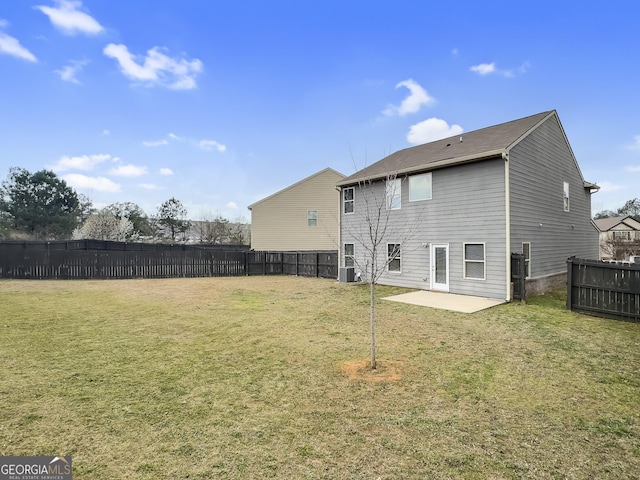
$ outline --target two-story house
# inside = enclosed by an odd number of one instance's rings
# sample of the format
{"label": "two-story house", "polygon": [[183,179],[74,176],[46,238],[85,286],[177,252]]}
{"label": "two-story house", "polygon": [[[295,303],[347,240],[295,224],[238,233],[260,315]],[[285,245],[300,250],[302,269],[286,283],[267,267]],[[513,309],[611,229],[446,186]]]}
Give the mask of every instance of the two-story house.
{"label": "two-story house", "polygon": [[326,168],[255,203],[248,207],[251,212],[251,248],[255,250],[288,251],[338,250],[340,196],[335,187],[345,176],[330,168]]}
{"label": "two-story house", "polygon": [[528,292],[540,291],[565,281],[567,257],[598,258],[598,233],[591,220],[591,195],[600,187],[584,179],[556,112],[554,110],[398,151],[338,182],[341,193],[340,238],[342,267],[352,265],[367,280],[374,269],[371,264],[372,232],[377,235],[376,264],[385,267],[378,281],[382,284],[478,296],[511,301],[511,252],[524,253],[526,261]]}
{"label": "two-story house", "polygon": [[594,220],[594,223],[599,232],[600,248],[599,258],[603,260],[627,260],[632,256],[640,255],[640,222],[630,216],[619,216],[599,219]]}

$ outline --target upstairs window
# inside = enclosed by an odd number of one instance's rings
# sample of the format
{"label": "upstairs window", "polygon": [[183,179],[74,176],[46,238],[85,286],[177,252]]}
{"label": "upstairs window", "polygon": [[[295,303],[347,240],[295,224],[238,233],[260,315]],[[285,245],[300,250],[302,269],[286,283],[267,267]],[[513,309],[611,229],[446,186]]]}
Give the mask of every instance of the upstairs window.
{"label": "upstairs window", "polygon": [[569,213],[570,209],[569,186],[569,182],[563,182],[563,189],[564,207],[564,211]]}
{"label": "upstairs window", "polygon": [[318,222],[318,212],[316,211],[310,211],[312,210],[308,211],[308,226],[311,227],[316,227]]}
{"label": "upstairs window", "polygon": [[482,243],[464,243],[464,278],[473,279],[485,279],[485,245]]}
{"label": "upstairs window", "polygon": [[613,238],[616,239],[626,240],[630,240],[632,239],[631,232],[629,231],[613,231]]}
{"label": "upstairs window", "polygon": [[343,213],[350,214],[354,212],[354,187],[349,187],[342,190],[343,194]]}
{"label": "upstairs window", "polygon": [[386,187],[386,201],[387,209],[391,210],[394,209],[401,209],[401,179],[391,179],[387,180]]}
{"label": "upstairs window", "polygon": [[423,173],[425,174],[414,175],[409,178],[409,200],[410,202],[426,200],[430,200],[432,197],[432,173]]}

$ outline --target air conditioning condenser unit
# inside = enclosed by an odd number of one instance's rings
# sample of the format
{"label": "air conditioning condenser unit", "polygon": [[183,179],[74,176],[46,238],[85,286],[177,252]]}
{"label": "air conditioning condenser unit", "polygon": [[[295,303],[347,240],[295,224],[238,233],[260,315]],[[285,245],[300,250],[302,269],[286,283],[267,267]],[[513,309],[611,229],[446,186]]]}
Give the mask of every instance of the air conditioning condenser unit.
{"label": "air conditioning condenser unit", "polygon": [[354,267],[343,267],[339,268],[339,282],[342,283],[350,283],[355,281],[355,276]]}

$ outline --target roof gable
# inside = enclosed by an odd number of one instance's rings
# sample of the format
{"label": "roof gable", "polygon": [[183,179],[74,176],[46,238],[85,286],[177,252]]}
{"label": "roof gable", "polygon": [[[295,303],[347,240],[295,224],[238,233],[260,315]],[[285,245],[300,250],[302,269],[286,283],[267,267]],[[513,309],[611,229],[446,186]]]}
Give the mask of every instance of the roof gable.
{"label": "roof gable", "polygon": [[594,223],[600,232],[604,232],[614,230],[621,230],[615,227],[623,227],[622,230],[633,230],[640,231],[640,222],[636,221],[633,217],[629,216],[619,216],[617,217],[611,217],[598,219],[594,220]]}
{"label": "roof gable", "polygon": [[401,174],[432,169],[491,158],[500,156],[518,143],[550,116],[557,115],[556,111],[552,110],[516,120],[454,136],[421,145],[407,148],[394,153],[342,180],[338,185],[342,186],[384,177],[391,174]]}
{"label": "roof gable", "polygon": [[299,181],[293,184],[250,205],[247,207],[250,211],[256,206],[272,198],[282,194],[303,184],[312,180],[317,177],[324,175],[331,175],[335,176],[336,180],[344,179],[345,175],[342,174],[328,167]]}

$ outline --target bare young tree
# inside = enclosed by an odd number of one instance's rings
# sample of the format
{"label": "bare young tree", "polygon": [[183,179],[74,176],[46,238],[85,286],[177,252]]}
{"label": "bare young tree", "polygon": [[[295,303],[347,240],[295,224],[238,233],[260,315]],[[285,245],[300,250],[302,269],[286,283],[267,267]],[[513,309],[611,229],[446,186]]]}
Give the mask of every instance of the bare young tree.
{"label": "bare young tree", "polygon": [[604,239],[600,243],[601,249],[605,256],[613,260],[624,260],[629,259],[630,256],[640,254],[640,238],[634,237],[632,236],[637,232],[624,232],[630,235],[627,237],[617,236],[613,234]]}
{"label": "bare young tree", "polygon": [[228,243],[229,231],[229,220],[223,217],[218,213],[214,215],[210,212],[206,214],[203,214],[200,220],[196,222],[194,226],[199,238],[200,243],[213,244],[223,244]]}
{"label": "bare young tree", "polygon": [[[342,203],[345,213],[342,224],[343,240],[352,242],[361,253],[355,256],[353,252],[342,252],[357,269],[369,286],[370,308],[370,346],[371,368],[377,368],[376,348],[375,285],[389,269],[399,268],[402,251],[415,231],[414,227],[400,220],[393,212],[400,207],[401,184],[404,180],[393,173],[380,180],[369,179],[360,181],[355,187],[342,190]],[[418,224],[419,219],[417,217],[414,225]]]}

